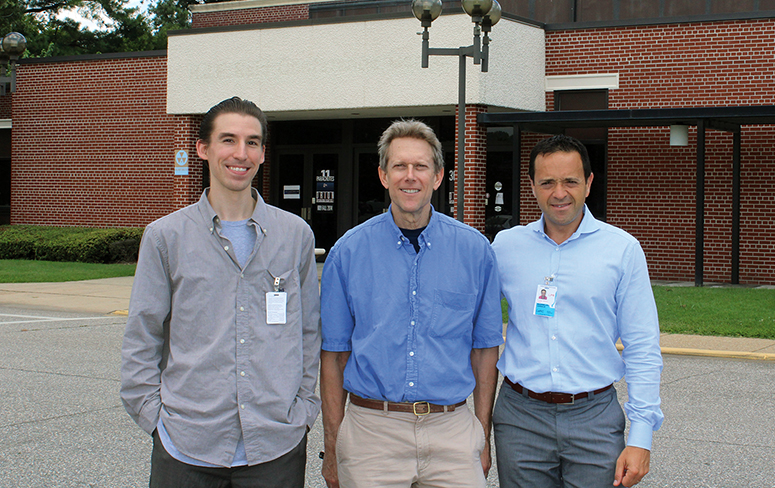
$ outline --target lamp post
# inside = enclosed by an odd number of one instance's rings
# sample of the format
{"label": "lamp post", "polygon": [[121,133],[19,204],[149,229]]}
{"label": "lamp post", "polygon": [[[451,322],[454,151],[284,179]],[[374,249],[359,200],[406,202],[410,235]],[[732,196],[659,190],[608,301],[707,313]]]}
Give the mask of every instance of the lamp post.
{"label": "lamp post", "polygon": [[[15,92],[16,84],[16,63],[19,57],[26,49],[26,40],[24,36],[17,32],[11,32],[4,37],[0,42],[0,87],[1,85],[0,94],[4,95],[6,91],[5,84],[10,82],[10,93]],[[11,77],[6,76],[9,64],[10,65]]]}
{"label": "lamp post", "polygon": [[[456,218],[462,222],[464,218],[465,132],[465,111],[466,57],[471,56],[475,65],[480,65],[482,73],[488,71],[490,34],[492,27],[501,19],[501,8],[497,0],[462,0],[461,3],[464,11],[470,16],[474,24],[472,45],[456,48],[429,48],[429,29],[433,21],[442,13],[442,0],[412,0],[412,10],[424,29],[422,33],[422,68],[428,68],[430,55],[457,56],[459,60],[458,121],[457,202]],[[482,31],[484,36],[482,40]]]}

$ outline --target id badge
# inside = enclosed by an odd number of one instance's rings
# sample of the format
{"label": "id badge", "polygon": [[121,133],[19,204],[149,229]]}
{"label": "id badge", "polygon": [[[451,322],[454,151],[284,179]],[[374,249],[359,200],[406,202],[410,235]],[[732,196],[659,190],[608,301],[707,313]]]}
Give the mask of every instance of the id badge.
{"label": "id badge", "polygon": [[266,323],[270,325],[286,324],[287,294],[286,292],[266,292],[266,311],[267,315],[266,319]]}
{"label": "id badge", "polygon": [[534,315],[549,317],[554,317],[555,311],[557,287],[543,284],[537,287],[536,297],[534,307]]}

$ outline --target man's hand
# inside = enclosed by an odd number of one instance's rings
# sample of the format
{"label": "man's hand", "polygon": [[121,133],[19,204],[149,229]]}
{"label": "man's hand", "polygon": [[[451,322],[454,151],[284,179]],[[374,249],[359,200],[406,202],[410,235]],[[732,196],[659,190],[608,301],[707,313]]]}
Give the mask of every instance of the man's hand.
{"label": "man's hand", "polygon": [[617,461],[613,486],[620,486],[631,487],[638,483],[649,472],[650,458],[650,451],[642,448],[627,446],[622,452]]}
{"label": "man's hand", "polygon": [[491,452],[489,439],[487,439],[485,445],[484,449],[482,452],[480,457],[485,479],[487,478],[490,469],[492,465]]}
{"label": "man's hand", "polygon": [[334,451],[329,451],[327,450],[323,458],[322,473],[328,488],[339,488],[338,472],[337,468],[336,455]]}

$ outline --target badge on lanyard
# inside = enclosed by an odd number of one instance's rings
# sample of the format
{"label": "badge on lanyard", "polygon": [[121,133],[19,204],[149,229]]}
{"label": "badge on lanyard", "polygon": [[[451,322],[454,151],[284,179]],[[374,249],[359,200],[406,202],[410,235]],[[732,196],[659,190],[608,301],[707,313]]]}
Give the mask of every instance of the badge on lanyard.
{"label": "badge on lanyard", "polygon": [[544,278],[546,283],[538,285],[536,295],[534,307],[534,315],[549,317],[554,317],[555,311],[557,287],[548,284],[553,281],[554,276]]}
{"label": "badge on lanyard", "polygon": [[273,325],[286,324],[287,297],[287,293],[280,288],[280,278],[275,278],[274,285],[274,292],[266,292],[266,324]]}

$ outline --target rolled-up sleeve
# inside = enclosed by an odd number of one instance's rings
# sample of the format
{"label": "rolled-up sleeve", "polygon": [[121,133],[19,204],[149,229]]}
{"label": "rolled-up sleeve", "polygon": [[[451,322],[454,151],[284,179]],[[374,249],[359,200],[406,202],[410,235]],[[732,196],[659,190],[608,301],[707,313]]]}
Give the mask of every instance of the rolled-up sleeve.
{"label": "rolled-up sleeve", "polygon": [[171,288],[166,255],[161,242],[152,225],[146,228],[142,238],[131,296],[127,323],[122,348],[121,385],[120,395],[124,405],[131,418],[144,430],[151,434],[157,425],[161,406],[161,375],[164,359],[165,330],[170,316]]}
{"label": "rolled-up sleeve", "polygon": [[479,280],[482,285],[478,299],[478,311],[475,318],[473,341],[473,348],[481,349],[499,346],[504,343],[503,334],[503,320],[502,316],[500,282],[496,257],[494,252],[488,244],[485,249],[485,257],[482,262]]}
{"label": "rolled-up sleeve", "polygon": [[323,270],[321,282],[321,314],[322,322],[323,350],[334,352],[346,352],[352,350],[352,336],[354,325],[354,318],[351,312],[344,279],[339,259],[336,245],[327,259]]}

